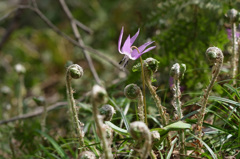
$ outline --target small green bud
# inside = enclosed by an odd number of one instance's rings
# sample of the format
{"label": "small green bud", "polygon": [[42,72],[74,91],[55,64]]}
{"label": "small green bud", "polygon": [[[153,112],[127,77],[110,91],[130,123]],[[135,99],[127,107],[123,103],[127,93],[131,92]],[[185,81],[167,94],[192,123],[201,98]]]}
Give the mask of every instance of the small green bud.
{"label": "small green bud", "polygon": [[111,121],[112,118],[115,113],[115,112],[114,108],[110,105],[107,104],[103,106],[99,109],[100,116],[101,114],[104,118],[102,119],[105,121]]}
{"label": "small green bud", "polygon": [[180,75],[182,79],[184,76],[185,71],[186,73],[186,64],[180,64]]}
{"label": "small green bud", "polygon": [[146,139],[148,134],[150,134],[150,131],[144,122],[138,121],[136,121],[130,124],[130,134],[132,137],[134,139],[138,141],[142,141]]}
{"label": "small green bud", "polygon": [[80,154],[78,159],[96,159],[96,157],[94,153],[90,151],[84,151],[81,153]]}
{"label": "small green bud", "polygon": [[34,97],[33,99],[38,106],[42,106],[46,105],[46,101],[44,97],[42,96],[38,97]]}
{"label": "small green bud", "polygon": [[221,62],[223,60],[223,56],[222,52],[219,48],[215,47],[209,47],[206,51],[206,55],[208,59],[210,62],[211,63],[217,63],[219,59]]}
{"label": "small green bud", "polygon": [[124,94],[127,98],[132,99],[136,99],[138,96],[141,90],[140,89],[136,84],[130,84],[126,86],[124,90]]}
{"label": "small green bud", "polygon": [[217,53],[215,52],[209,51],[208,53],[207,51],[207,56],[210,61],[215,60],[217,57]]}
{"label": "small green bud", "polygon": [[175,80],[182,79],[184,76],[184,74],[186,70],[186,65],[184,64],[180,64],[180,65],[177,63],[173,65],[170,71],[170,76],[174,78]]}
{"label": "small green bud", "polygon": [[157,71],[158,69],[159,61],[155,60],[157,59],[151,58],[146,58],[148,59],[144,60],[144,67],[152,71],[153,73]]}
{"label": "small green bud", "polygon": [[19,74],[25,74],[26,70],[24,66],[21,64],[16,64],[15,67],[15,71]]}
{"label": "small green bud", "polygon": [[108,96],[106,91],[105,88],[102,87],[98,85],[94,85],[92,91],[92,98],[94,101],[95,102],[99,105],[106,103],[108,100]]}
{"label": "small green bud", "polygon": [[70,76],[75,79],[78,79],[82,77],[83,75],[83,71],[82,67],[76,64],[69,66],[69,68]]}

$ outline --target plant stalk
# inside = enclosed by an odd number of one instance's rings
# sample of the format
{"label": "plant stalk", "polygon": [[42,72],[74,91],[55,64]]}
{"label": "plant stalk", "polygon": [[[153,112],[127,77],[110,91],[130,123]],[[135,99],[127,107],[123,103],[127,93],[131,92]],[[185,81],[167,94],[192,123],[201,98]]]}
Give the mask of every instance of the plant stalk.
{"label": "plant stalk", "polygon": [[[85,143],[84,145],[84,133],[81,127],[83,124],[79,121],[78,116],[77,109],[73,95],[73,90],[71,84],[71,79],[73,78],[71,78],[69,70],[70,70],[71,66],[70,66],[67,71],[66,80],[67,93],[70,104],[71,109],[72,111],[74,123],[73,122],[74,127],[76,127],[78,138],[80,146],[80,147],[84,147]],[[73,64],[72,66],[74,66]]]}
{"label": "plant stalk", "polygon": [[[147,110],[146,101],[145,86],[145,78],[144,71],[143,62],[141,61],[143,61],[140,55],[141,71],[142,69],[141,74],[141,75],[143,86],[143,97],[144,111],[145,120],[145,124],[148,125],[147,118]],[[131,48],[133,48],[137,50],[139,54],[140,54],[140,53],[139,49],[135,46],[131,46]]]}
{"label": "plant stalk", "polygon": [[[198,118],[196,133],[199,139],[202,139],[202,127],[205,115],[206,108],[209,96],[215,82],[216,81],[223,63],[223,57],[224,59],[222,52],[219,48],[215,47],[211,47],[206,50],[207,55],[209,56],[208,58],[214,62],[214,66],[212,68],[212,77],[211,81],[206,90],[204,90],[204,94],[202,98],[201,99],[200,103],[201,107]],[[208,54],[212,53],[216,54],[214,55],[215,57],[213,58],[211,54],[211,56],[209,55]],[[201,144],[200,147],[202,146]]]}
{"label": "plant stalk", "polygon": [[44,104],[43,107],[43,111],[41,123],[41,131],[44,132],[46,131],[46,125],[47,111],[47,104]]}
{"label": "plant stalk", "polygon": [[[174,94],[175,92],[174,97],[174,102],[176,102],[176,109],[178,116],[179,119],[177,120],[181,120],[183,117],[181,106],[181,102],[180,99],[181,95],[180,86],[180,80],[178,79],[174,79],[174,82],[175,84],[173,89],[175,89]],[[181,153],[180,158],[183,159],[184,159],[184,156],[181,156],[184,155],[186,155],[185,146],[185,134],[184,130],[180,130],[179,134],[180,148],[180,155]]]}
{"label": "plant stalk", "polygon": [[110,147],[106,138],[106,131],[103,129],[102,124],[103,126],[102,116],[100,115],[99,114],[97,103],[96,103],[93,98],[93,114],[95,122],[98,132],[99,138],[101,139],[105,156],[105,159],[113,159],[112,151]]}
{"label": "plant stalk", "polygon": [[[150,77],[150,75],[148,75],[147,71],[145,74],[145,78],[146,84],[154,100],[159,111],[159,112],[162,122],[163,127],[167,125],[168,123],[167,116],[166,118],[166,113],[165,109],[167,109],[161,105],[161,101],[158,96],[155,90],[152,85]],[[168,144],[169,146],[171,142],[171,138],[169,134],[167,134],[167,138]]]}
{"label": "plant stalk", "polygon": [[232,43],[233,47],[232,54],[232,71],[233,85],[236,85],[236,76],[238,71],[237,66],[238,68],[238,52],[237,54],[238,46],[236,36],[236,23],[234,22],[231,23],[232,31]]}

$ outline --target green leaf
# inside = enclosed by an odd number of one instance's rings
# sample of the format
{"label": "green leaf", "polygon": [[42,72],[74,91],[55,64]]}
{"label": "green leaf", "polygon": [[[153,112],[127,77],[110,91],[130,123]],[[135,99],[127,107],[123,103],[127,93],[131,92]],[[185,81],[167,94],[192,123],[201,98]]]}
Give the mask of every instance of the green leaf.
{"label": "green leaf", "polygon": [[111,122],[109,121],[104,122],[109,126],[115,131],[123,135],[129,135],[128,131],[117,126]]}
{"label": "green leaf", "polygon": [[175,131],[185,129],[189,129],[191,128],[191,124],[185,123],[181,121],[180,121],[173,123],[162,128],[155,128],[150,130],[153,131],[157,131],[161,134],[160,135],[162,139],[162,136],[166,135],[169,131]]}

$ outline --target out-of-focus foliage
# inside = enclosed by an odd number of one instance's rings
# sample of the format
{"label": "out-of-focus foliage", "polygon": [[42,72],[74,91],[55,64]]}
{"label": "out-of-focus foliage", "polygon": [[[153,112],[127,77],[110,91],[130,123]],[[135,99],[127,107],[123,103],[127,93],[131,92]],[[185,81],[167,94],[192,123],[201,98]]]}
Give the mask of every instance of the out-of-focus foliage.
{"label": "out-of-focus foliage", "polygon": [[[155,41],[156,49],[142,56],[143,58],[154,57],[160,61],[159,70],[155,76],[157,89],[160,96],[169,113],[174,113],[171,104],[172,95],[169,86],[171,85],[169,73],[171,66],[177,62],[186,64],[187,70],[181,84],[183,89],[183,102],[189,102],[194,97],[199,95],[209,82],[210,69],[205,56],[206,49],[212,45],[223,49],[225,59],[219,82],[228,79],[230,54],[228,48],[229,42],[225,28],[230,26],[225,14],[232,7],[240,11],[240,2],[229,0],[124,0],[66,0],[67,4],[75,18],[93,30],[93,34],[88,34],[80,29],[79,30],[85,44],[100,51],[115,61],[119,61],[124,57],[117,51],[117,44],[121,28],[124,25],[124,41],[128,34],[134,34],[140,27],[140,35],[134,45],[138,46],[150,39]],[[0,88],[8,87],[10,91],[5,94],[1,89],[0,100],[1,110],[0,119],[8,119],[17,115],[17,97],[19,93],[19,76],[14,70],[14,66],[19,63],[25,66],[26,72],[24,79],[23,104],[25,113],[37,109],[37,105],[33,102],[33,97],[45,95],[48,106],[60,101],[66,101],[65,76],[67,63],[77,63],[83,67],[84,75],[81,80],[73,81],[73,87],[76,92],[74,96],[77,100],[90,90],[95,82],[81,49],[73,45],[46,25],[34,12],[28,9],[22,9],[18,19],[14,19],[14,13],[0,21],[0,43],[13,24],[15,27],[10,36],[4,43],[0,51]],[[33,155],[54,158],[53,147],[43,134],[39,134],[36,130],[40,129],[39,122],[35,120],[26,120],[16,125],[12,124],[0,126],[0,135],[1,141],[0,156],[4,158],[14,157],[14,153],[21,156]],[[90,53],[97,71],[102,81],[108,86],[108,94],[115,99],[121,109],[128,109],[127,120],[137,119],[134,104],[129,105],[130,101],[123,99],[123,88],[130,83],[141,84],[141,74],[137,71],[132,73],[132,66],[140,62],[138,60],[129,62],[126,68],[130,72],[127,76],[103,59],[94,54]],[[69,156],[76,156],[76,150],[72,148],[70,127],[68,121],[66,106],[48,114],[47,123],[48,135],[55,136],[54,140],[58,141],[57,146],[62,145],[67,151]],[[38,6],[45,16],[64,33],[74,38],[70,23],[57,0],[37,0]],[[211,107],[212,111],[221,111],[220,117],[214,116],[214,124],[225,124],[224,130],[226,134],[216,137],[214,141],[207,140],[207,144],[217,143],[217,151],[222,149],[227,150],[230,142],[226,142],[221,148],[218,141],[228,138],[229,133],[236,139],[240,138],[233,127],[227,132],[229,121],[223,122],[219,119],[227,117],[228,110],[224,104],[217,104]],[[81,113],[79,117],[85,125],[86,136],[89,140],[89,144],[95,144],[90,141],[99,142],[94,127],[91,111],[90,99],[86,98],[79,104]],[[157,111],[151,97],[147,91],[147,100],[150,117],[149,127],[159,126]],[[0,0],[0,18],[13,10],[18,6],[19,0]],[[214,95],[227,96],[234,98],[234,93],[227,94],[221,83],[214,86]],[[112,121],[115,124],[121,122],[121,115],[118,111]],[[229,117],[230,123],[239,129],[236,123],[239,119]],[[123,145],[119,153],[125,150]],[[184,112],[190,114],[191,109]],[[125,140],[117,139],[119,143]],[[39,145],[35,142],[43,141]],[[236,150],[228,152],[234,154]],[[13,144],[16,149],[10,148]]]}

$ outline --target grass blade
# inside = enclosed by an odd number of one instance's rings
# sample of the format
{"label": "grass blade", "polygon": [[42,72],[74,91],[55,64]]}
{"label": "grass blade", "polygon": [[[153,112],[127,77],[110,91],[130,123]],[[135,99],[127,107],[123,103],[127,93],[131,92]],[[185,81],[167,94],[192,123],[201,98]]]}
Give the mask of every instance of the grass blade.
{"label": "grass blade", "polygon": [[195,138],[199,140],[207,149],[213,158],[214,159],[218,159],[216,155],[214,153],[212,149],[202,140],[193,134],[189,132],[189,134],[193,136]]}
{"label": "grass blade", "polygon": [[121,115],[125,125],[126,129],[129,131],[130,128],[129,123],[127,120],[127,119],[122,110],[123,109],[120,109],[116,103],[110,98],[109,99],[115,108],[116,109],[120,112]]}
{"label": "grass blade", "polygon": [[109,126],[115,131],[123,135],[128,135],[129,134],[128,131],[117,126],[111,122],[109,121],[104,122]]}
{"label": "grass blade", "polygon": [[57,153],[58,153],[61,158],[66,158],[64,159],[68,158],[64,151],[63,150],[58,144],[55,140],[45,133],[40,131],[37,132],[39,133],[49,141],[55,149]]}
{"label": "grass blade", "polygon": [[171,147],[166,158],[166,159],[170,159],[174,148],[175,144],[176,143],[178,138],[175,138],[171,143]]}

